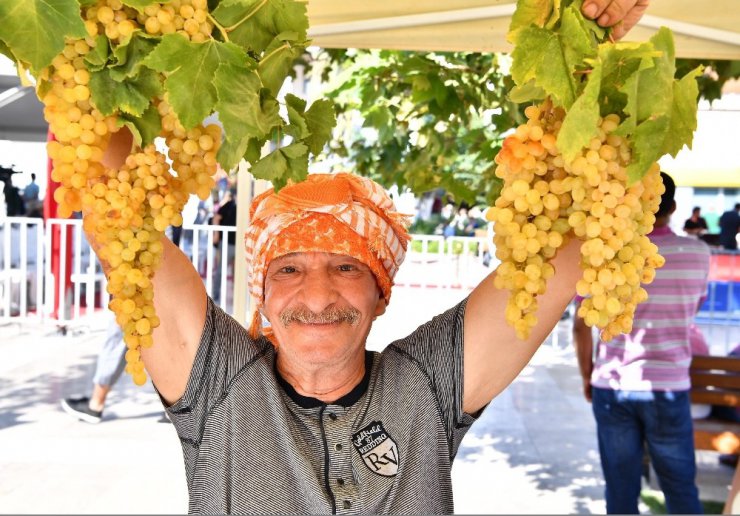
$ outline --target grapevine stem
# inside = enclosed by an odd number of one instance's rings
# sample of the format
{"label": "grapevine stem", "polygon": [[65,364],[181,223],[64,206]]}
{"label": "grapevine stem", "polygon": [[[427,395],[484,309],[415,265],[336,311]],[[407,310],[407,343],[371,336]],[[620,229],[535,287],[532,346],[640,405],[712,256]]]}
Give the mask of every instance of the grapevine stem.
{"label": "grapevine stem", "polygon": [[225,41],[228,42],[229,40],[227,32],[227,29],[226,29],[214,18],[210,12],[206,14],[208,18],[213,24],[213,25],[217,27],[222,35]]}
{"label": "grapevine stem", "polygon": [[286,49],[290,48],[290,44],[286,43],[275,49],[260,60],[259,65],[260,67],[268,60],[274,55],[284,49]]}
{"label": "grapevine stem", "polygon": [[267,2],[267,0],[262,0],[259,4],[242,19],[235,24],[226,28],[225,30],[230,32],[237,28],[240,25],[246,21],[259,11]]}

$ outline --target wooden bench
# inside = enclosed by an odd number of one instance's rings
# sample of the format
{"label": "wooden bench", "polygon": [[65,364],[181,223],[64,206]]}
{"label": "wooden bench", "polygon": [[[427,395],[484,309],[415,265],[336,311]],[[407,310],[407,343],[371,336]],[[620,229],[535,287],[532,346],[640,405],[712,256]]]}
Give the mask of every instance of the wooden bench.
{"label": "wooden bench", "polygon": [[[740,407],[740,358],[698,355],[693,357],[690,371],[692,387],[690,393],[692,403],[727,406],[732,407]],[[694,429],[695,449],[714,450],[724,454],[740,453],[740,424],[712,418],[694,420]]]}

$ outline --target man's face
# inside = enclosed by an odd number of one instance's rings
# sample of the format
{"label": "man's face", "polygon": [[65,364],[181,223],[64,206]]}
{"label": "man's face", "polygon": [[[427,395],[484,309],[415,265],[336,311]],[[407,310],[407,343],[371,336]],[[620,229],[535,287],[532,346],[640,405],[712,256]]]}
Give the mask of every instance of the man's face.
{"label": "man's face", "polygon": [[386,303],[381,295],[373,274],[365,264],[349,256],[318,252],[289,254],[272,260],[268,267],[265,280],[265,300],[263,312],[271,324],[281,352],[308,363],[320,364],[343,360],[355,354],[364,352],[365,341],[374,318],[385,311]]}

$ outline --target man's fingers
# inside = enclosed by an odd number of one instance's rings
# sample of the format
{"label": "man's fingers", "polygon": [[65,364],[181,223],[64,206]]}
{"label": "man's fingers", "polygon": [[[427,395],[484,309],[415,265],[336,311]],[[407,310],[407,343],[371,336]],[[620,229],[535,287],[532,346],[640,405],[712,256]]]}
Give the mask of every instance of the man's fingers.
{"label": "man's fingers", "polygon": [[583,14],[587,17],[596,20],[599,25],[603,27],[613,27],[612,36],[616,39],[620,39],[637,23],[644,13],[648,6],[650,0],[587,0],[582,7]]}

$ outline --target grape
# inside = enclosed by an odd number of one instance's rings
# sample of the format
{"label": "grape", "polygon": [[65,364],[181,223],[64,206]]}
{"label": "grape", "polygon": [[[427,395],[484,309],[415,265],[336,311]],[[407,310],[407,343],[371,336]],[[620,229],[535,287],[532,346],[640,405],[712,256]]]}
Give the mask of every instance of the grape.
{"label": "grape", "polygon": [[646,236],[652,229],[663,188],[658,165],[654,164],[641,181],[628,186],[626,168],[629,164],[631,150],[628,141],[611,133],[622,123],[617,115],[608,115],[599,121],[598,134],[573,160],[565,161],[556,148],[557,137],[565,112],[546,101],[542,105],[525,108],[527,121],[506,138],[496,159],[496,175],[504,181],[501,195],[486,215],[494,224],[494,241],[497,257],[502,261],[494,280],[496,287],[511,291],[504,317],[520,339],[526,339],[536,323],[537,296],[545,292],[546,282],[554,273],[550,260],[572,235],[582,240],[581,251],[582,278],[577,282],[576,292],[585,298],[579,310],[587,325],[600,327],[603,340],[610,340],[617,334],[631,331],[635,307],[648,297],[640,283],[651,283],[664,260]]}
{"label": "grape", "polygon": [[45,117],[56,140],[46,144],[53,165],[52,178],[61,184],[54,194],[60,216],[67,217],[83,208],[83,227],[99,257],[106,265],[107,289],[111,297],[109,305],[122,329],[127,347],[126,370],[138,385],[145,383],[147,378],[139,349],[153,345],[152,331],[160,325],[153,303],[152,277],[162,258],[163,248],[161,240],[168,225],[182,225],[181,212],[190,194],[198,194],[202,200],[208,197],[215,183],[216,157],[221,141],[220,127],[212,125],[185,130],[165,99],[154,99],[160,115],[173,169],[152,144],[145,147],[135,146],[119,170],[106,169],[101,162],[112,133],[119,130],[116,115],[105,116],[95,107],[89,87],[91,77],[84,57],[96,47],[95,35],[104,34],[114,44],[132,36],[136,30],[158,35],[179,31],[193,41],[205,41],[212,33],[205,0],[178,0],[170,4],[151,3],[140,12],[123,4],[120,0],[100,0],[95,4],[83,7],[82,13],[88,38],[67,40],[62,52],[55,57],[46,72],[50,85],[42,97]]}

